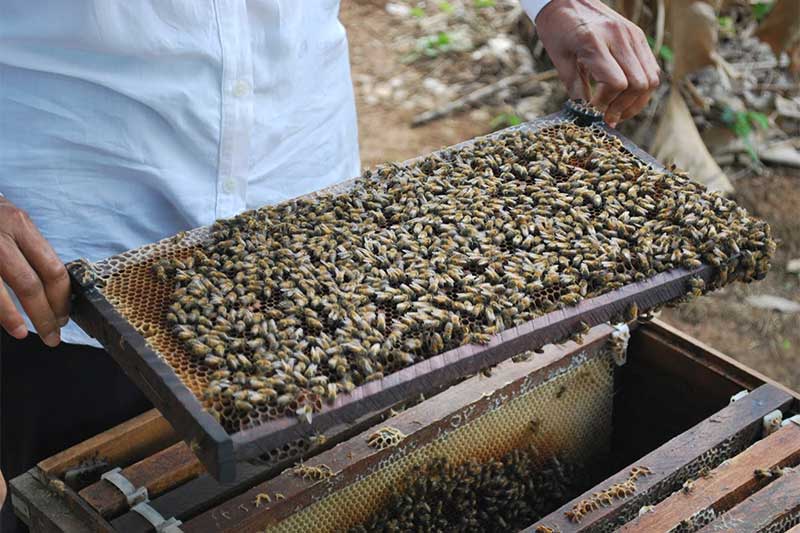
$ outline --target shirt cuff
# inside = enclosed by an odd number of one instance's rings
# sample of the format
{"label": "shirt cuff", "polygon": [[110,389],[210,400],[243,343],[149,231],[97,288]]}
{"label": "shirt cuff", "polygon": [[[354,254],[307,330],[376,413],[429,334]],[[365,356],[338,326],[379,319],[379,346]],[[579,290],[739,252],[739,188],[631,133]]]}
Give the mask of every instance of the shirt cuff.
{"label": "shirt cuff", "polygon": [[550,0],[521,0],[522,7],[528,15],[532,22],[536,23],[536,18],[539,13]]}

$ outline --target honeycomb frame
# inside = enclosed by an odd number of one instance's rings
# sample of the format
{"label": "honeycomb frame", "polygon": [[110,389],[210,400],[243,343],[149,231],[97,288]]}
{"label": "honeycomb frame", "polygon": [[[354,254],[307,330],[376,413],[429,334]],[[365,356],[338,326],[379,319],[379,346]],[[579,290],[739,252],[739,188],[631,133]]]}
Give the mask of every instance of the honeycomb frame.
{"label": "honeycomb frame", "polygon": [[[203,530],[205,522],[224,512],[227,518],[226,527],[239,531],[340,531],[357,523],[386,498],[388,489],[414,467],[438,458],[446,458],[457,463],[469,458],[481,462],[497,458],[511,450],[532,444],[543,462],[554,455],[568,462],[583,462],[608,452],[611,445],[613,391],[616,366],[608,342],[612,327],[603,325],[593,329],[581,344],[570,341],[563,345],[547,345],[544,350],[521,362],[505,361],[494,368],[490,376],[478,374],[372,427],[343,443],[304,462],[303,468],[322,468],[334,474],[318,481],[299,479],[290,469],[187,523],[188,530]],[[376,432],[387,428],[402,432],[405,436],[397,445],[379,449],[369,446],[369,442]],[[254,511],[249,504],[262,493],[282,495]],[[317,521],[326,519],[326,527],[322,528]]]}
{"label": "honeycomb frame", "polygon": [[[704,265],[693,270],[675,269],[582,302],[576,306],[554,311],[525,324],[494,335],[487,346],[465,345],[400,370],[379,381],[363,384],[314,415],[314,426],[285,418],[271,420],[255,419],[252,424],[228,431],[204,410],[201,397],[209,376],[196,372],[197,365],[166,327],[164,315],[169,287],[154,280],[149,270],[156,261],[171,257],[185,257],[209,238],[209,228],[200,228],[91,264],[81,260],[68,265],[79,294],[72,317],[87,332],[98,339],[198,454],[210,473],[222,481],[235,478],[235,461],[259,456],[292,441],[348,423],[379,407],[386,407],[429,390],[432,385],[444,385],[524,351],[567,337],[584,323],[593,326],[620,316],[634,302],[642,312],[690,293],[689,279],[700,277],[708,283],[713,273],[712,267]],[[666,172],[654,159],[605,125],[593,123],[594,118],[568,110],[512,129],[536,130],[569,122],[600,129],[607,135],[621,140],[625,149],[645,163]],[[358,178],[309,195],[346,192]],[[469,141],[444,150],[462,147],[474,141]]]}

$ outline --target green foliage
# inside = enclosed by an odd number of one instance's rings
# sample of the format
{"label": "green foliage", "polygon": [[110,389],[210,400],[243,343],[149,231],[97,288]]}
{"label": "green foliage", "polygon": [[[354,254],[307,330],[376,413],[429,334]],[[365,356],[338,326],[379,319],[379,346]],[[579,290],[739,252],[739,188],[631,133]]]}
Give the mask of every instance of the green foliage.
{"label": "green foliage", "polygon": [[474,5],[475,7],[480,9],[484,8],[493,7],[495,6],[495,0],[474,0]]}
{"label": "green foliage", "polygon": [[734,29],[734,23],[732,17],[728,16],[719,16],[718,19],[719,28],[724,32],[732,32]]}
{"label": "green foliage", "polygon": [[758,2],[751,4],[751,10],[753,15],[759,22],[765,18],[771,9],[773,5],[773,0]]}
{"label": "green foliage", "polygon": [[735,111],[728,107],[723,110],[721,119],[724,124],[738,137],[742,140],[748,153],[754,161],[758,161],[758,156],[752,143],[751,135],[754,127],[764,129],[769,128],[769,120],[767,116],[762,113],[754,111]]}
{"label": "green foliage", "polygon": [[785,337],[782,341],[782,348],[787,351],[791,350],[792,346],[792,343],[790,339],[786,338]]}
{"label": "green foliage", "polygon": [[410,11],[411,15],[417,18],[421,18],[425,17],[426,14],[423,8],[419,7],[412,7]]}
{"label": "green foliage", "polygon": [[438,7],[442,12],[449,14],[453,13],[455,8],[454,7],[450,2],[446,1],[441,1],[443,2],[439,2]]}
{"label": "green foliage", "polygon": [[518,125],[522,123],[522,118],[517,115],[513,113],[501,113],[493,118],[490,123],[490,127],[495,130],[507,127],[514,126]]}
{"label": "green foliage", "polygon": [[424,37],[417,42],[417,50],[423,55],[433,58],[452,49],[452,39],[449,33],[441,31],[436,34]]}
{"label": "green foliage", "polygon": [[[665,63],[671,63],[674,59],[674,52],[668,45],[662,44],[660,48],[656,53]],[[648,36],[647,40],[651,48],[655,46],[655,38]]]}

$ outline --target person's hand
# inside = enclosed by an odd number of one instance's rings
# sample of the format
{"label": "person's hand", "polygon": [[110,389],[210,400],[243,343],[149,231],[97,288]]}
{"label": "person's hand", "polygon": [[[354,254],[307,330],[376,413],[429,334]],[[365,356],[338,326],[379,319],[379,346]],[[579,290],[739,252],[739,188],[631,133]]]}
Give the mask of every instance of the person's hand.
{"label": "person's hand", "polygon": [[25,212],[17,208],[4,197],[0,197],[0,324],[13,338],[22,339],[29,333],[22,317],[16,308],[3,282],[13,290],[45,344],[54,348],[60,341],[60,328],[67,324],[69,312],[70,281],[64,265]]}
{"label": "person's hand", "polygon": [[[644,108],[652,92],[660,83],[660,70],[642,30],[607,6],[600,0],[551,0],[538,14],[535,21],[537,33],[555,66],[571,97],[587,100],[604,113],[606,122],[615,127],[618,122],[632,117]],[[593,95],[590,86],[590,81],[595,83]]]}
{"label": "person's hand", "polygon": [[2,509],[7,493],[6,483],[2,474],[2,471],[0,471],[0,509]]}

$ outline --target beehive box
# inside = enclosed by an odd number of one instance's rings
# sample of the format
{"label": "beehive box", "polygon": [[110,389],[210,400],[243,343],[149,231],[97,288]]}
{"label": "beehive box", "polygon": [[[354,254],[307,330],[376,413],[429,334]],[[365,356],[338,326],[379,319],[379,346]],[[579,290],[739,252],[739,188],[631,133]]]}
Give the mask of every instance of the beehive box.
{"label": "beehive box", "polygon": [[254,457],[317,433],[348,426],[371,413],[446,385],[521,351],[563,338],[586,328],[737,280],[751,281],[765,275],[774,246],[767,224],[753,219],[730,201],[708,193],[685,177],[665,170],[581,108],[572,106],[562,113],[400,165],[390,165],[328,191],[255,211],[93,264],[78,262],[69,267],[78,288],[74,319],[102,343],[182,435],[213,475],[227,481],[235,477],[235,460]]}
{"label": "beehive box", "polygon": [[[14,506],[37,531],[149,531],[149,526],[99,474],[117,465],[133,484],[149,489],[151,506],[165,518],[176,518],[182,531],[373,531],[391,527],[392,520],[405,519],[398,531],[434,515],[443,496],[437,491],[450,475],[465,492],[446,495],[446,505],[470,504],[457,512],[439,513],[441,530],[458,530],[459,519],[478,521],[468,531],[612,531],[624,525],[629,531],[694,531],[706,526],[735,525],[738,531],[784,531],[800,519],[797,476],[793,470],[800,460],[800,427],[787,420],[798,412],[797,395],[657,321],[639,324],[631,323],[631,338],[623,361],[615,329],[605,324],[592,329],[579,344],[549,345],[539,352],[512,359],[399,412],[391,412],[359,428],[345,440],[336,437],[307,452],[267,464],[241,464],[246,476],[235,484],[219,484],[205,472],[160,416],[147,414],[51,458],[11,483]],[[95,464],[94,479],[77,480],[76,474]]]}

